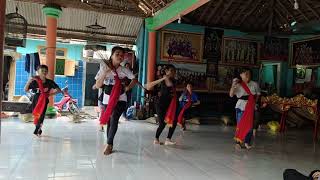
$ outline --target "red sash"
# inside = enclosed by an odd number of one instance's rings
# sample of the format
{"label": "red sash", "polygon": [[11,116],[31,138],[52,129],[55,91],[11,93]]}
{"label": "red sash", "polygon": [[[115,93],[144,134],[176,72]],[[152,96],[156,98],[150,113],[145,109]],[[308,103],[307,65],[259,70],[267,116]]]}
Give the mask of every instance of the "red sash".
{"label": "red sash", "polygon": [[237,125],[235,136],[235,140],[242,143],[244,140],[249,131],[252,129],[253,125],[254,114],[255,106],[255,98],[248,87],[243,81],[241,84],[241,85],[247,94],[249,94],[249,97],[243,114],[240,120]]}
{"label": "red sash", "polygon": [[192,103],[192,101],[191,94],[187,91],[186,93],[188,100],[187,102],[183,107],[179,114],[178,119],[178,125],[181,126],[182,126],[183,122],[184,114],[187,109],[191,107]]}
{"label": "red sash", "polygon": [[37,102],[36,106],[33,111],[34,120],[34,124],[37,125],[40,117],[41,115],[45,110],[46,109],[44,109],[47,102],[46,103],[48,96],[49,98],[48,93],[46,93],[45,94],[44,89],[42,81],[39,77],[36,77],[35,80],[37,83],[40,91],[40,95]]}
{"label": "red sash", "polygon": [[171,100],[170,104],[167,110],[166,116],[165,117],[165,121],[169,127],[172,127],[175,120],[177,105],[177,98],[176,91],[174,88],[174,95]]}
{"label": "red sash", "polygon": [[116,75],[114,76],[115,82],[115,84],[112,88],[108,103],[106,110],[103,113],[100,119],[100,124],[103,125],[109,124],[110,116],[111,116],[114,109],[118,102],[120,96],[121,90],[121,80],[119,78],[118,74],[116,70],[114,70],[114,71]]}

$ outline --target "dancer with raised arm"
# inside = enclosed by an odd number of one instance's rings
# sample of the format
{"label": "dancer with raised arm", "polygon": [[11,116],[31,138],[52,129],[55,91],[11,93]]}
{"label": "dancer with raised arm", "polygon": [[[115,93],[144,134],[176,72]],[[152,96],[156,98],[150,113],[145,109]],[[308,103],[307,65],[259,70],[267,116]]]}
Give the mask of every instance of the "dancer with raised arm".
{"label": "dancer with raised arm", "polygon": [[171,140],[177,124],[177,117],[178,99],[176,93],[176,84],[175,80],[176,68],[172,65],[167,65],[165,70],[165,74],[164,77],[158,80],[151,82],[146,85],[147,90],[149,90],[155,86],[159,84],[160,84],[159,102],[156,105],[156,111],[158,118],[159,122],[159,126],[157,129],[155,137],[154,144],[161,144],[160,139],[159,141],[160,136],[166,125],[170,126],[169,127],[169,131],[165,142],[165,145],[174,145],[177,143]]}
{"label": "dancer with raised arm", "polygon": [[52,96],[58,93],[62,92],[58,85],[52,80],[46,78],[48,73],[48,67],[45,65],[40,65],[37,70],[37,76],[30,78],[28,82],[26,84],[24,88],[27,93],[31,89],[34,94],[32,98],[32,106],[33,110],[34,122],[35,126],[34,135],[40,137],[42,133],[42,128],[47,108],[47,104],[49,103],[49,96]]}
{"label": "dancer with raised arm", "polygon": [[[109,61],[105,61],[105,65],[101,66],[99,71],[96,76],[96,88],[103,88],[103,98],[102,103],[105,107],[103,112],[100,118],[100,125],[107,125],[107,144],[104,150],[104,155],[109,155],[112,153],[113,149],[114,138],[117,132],[119,119],[121,115],[125,110],[127,102],[127,97],[126,92],[133,88],[137,81],[133,73],[126,68],[120,65],[123,60],[124,56],[124,48],[116,46],[118,47],[113,47]],[[130,84],[128,86],[124,86],[122,79],[127,78],[131,80]]]}
{"label": "dancer with raised arm", "polygon": [[236,115],[237,125],[236,129],[235,138],[236,144],[238,148],[245,148],[250,149],[252,145],[250,145],[253,132],[254,116],[254,112],[256,108],[256,101],[259,97],[261,93],[258,83],[251,80],[251,70],[246,68],[241,70],[240,75],[241,79],[235,78],[233,81],[232,86],[229,93],[230,97],[237,96],[238,100],[235,108],[236,110]]}

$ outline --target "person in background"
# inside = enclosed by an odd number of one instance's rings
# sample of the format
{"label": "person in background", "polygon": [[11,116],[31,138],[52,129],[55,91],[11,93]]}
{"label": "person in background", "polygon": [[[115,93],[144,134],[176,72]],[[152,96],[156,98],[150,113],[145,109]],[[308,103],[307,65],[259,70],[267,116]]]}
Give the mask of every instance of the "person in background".
{"label": "person in background", "polygon": [[37,76],[30,78],[26,84],[24,89],[27,93],[31,89],[34,94],[32,98],[32,106],[34,119],[35,129],[33,133],[35,136],[40,137],[42,133],[42,129],[46,111],[47,109],[47,105],[49,102],[49,96],[53,96],[58,93],[62,92],[58,85],[52,80],[48,79],[47,80],[48,68],[46,65],[40,65],[37,70]]}
{"label": "person in background", "polygon": [[294,169],[286,169],[283,174],[283,179],[286,180],[320,180],[320,170],[315,170],[310,173],[309,176],[306,176]]}
{"label": "person in background", "polygon": [[240,75],[241,79],[236,78],[234,79],[229,93],[230,97],[237,96],[238,100],[235,108],[236,110],[236,115],[237,125],[235,137],[236,144],[238,148],[242,148],[251,149],[251,139],[253,134],[254,122],[254,111],[257,109],[256,102],[261,94],[260,86],[255,82],[251,80],[251,69],[245,68],[240,71]]}
{"label": "person in background", "polygon": [[[194,108],[199,105],[200,105],[200,101],[198,98],[197,94],[194,92],[193,91],[193,87],[192,83],[188,82],[185,90],[181,95],[179,99],[180,109],[180,113],[182,113],[180,118],[184,118],[182,120],[182,130],[186,130],[185,119],[185,117],[189,117],[193,114],[195,110]],[[179,115],[180,117],[180,114]]]}

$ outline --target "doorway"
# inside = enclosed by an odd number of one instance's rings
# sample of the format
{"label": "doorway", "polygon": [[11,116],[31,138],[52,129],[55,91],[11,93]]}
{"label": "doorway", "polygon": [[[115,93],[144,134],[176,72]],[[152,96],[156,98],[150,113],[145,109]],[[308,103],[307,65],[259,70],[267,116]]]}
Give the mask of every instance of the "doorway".
{"label": "doorway", "polygon": [[267,94],[271,94],[276,93],[279,95],[280,94],[281,78],[281,63],[264,62],[262,68],[262,75],[261,82],[260,82],[262,90],[266,91]]}
{"label": "doorway", "polygon": [[100,64],[96,62],[86,62],[86,74],[85,91],[85,98],[84,105],[87,106],[97,106],[98,104],[98,90],[93,90],[92,88],[95,83],[95,77],[100,68]]}

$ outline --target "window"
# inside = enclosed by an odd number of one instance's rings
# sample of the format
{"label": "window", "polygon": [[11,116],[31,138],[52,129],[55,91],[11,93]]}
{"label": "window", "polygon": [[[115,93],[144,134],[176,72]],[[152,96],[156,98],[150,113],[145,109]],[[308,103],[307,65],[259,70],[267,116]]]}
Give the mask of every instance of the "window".
{"label": "window", "polygon": [[[66,58],[67,54],[67,49],[65,48],[56,48],[56,57],[59,58]],[[41,56],[46,56],[46,47],[44,46],[39,46],[38,48],[38,52],[39,52]]]}
{"label": "window", "polygon": [[65,73],[65,59],[56,59],[56,65],[55,74],[58,75],[65,75],[64,71]]}
{"label": "window", "polygon": [[[55,74],[58,75],[65,75],[70,76],[74,75],[74,70],[75,68],[73,67],[75,63],[68,62],[73,60],[67,60],[67,49],[65,48],[56,48],[56,63]],[[40,58],[41,64],[46,64],[46,47],[44,46],[39,46],[38,49],[39,55],[40,53]],[[71,67],[68,66],[72,65],[71,66]],[[66,71],[67,68],[67,73]]]}

